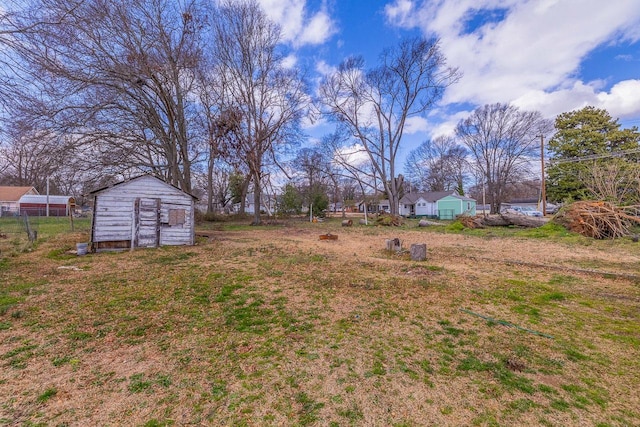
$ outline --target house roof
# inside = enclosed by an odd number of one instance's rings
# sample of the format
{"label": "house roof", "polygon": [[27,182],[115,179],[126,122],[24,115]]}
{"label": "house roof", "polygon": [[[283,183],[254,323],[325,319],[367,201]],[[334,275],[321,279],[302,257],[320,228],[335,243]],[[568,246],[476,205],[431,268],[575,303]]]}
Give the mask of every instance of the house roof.
{"label": "house roof", "polygon": [[463,201],[476,201],[475,199],[464,196],[462,196],[458,194],[453,194],[450,196],[459,199]]}
{"label": "house roof", "polygon": [[38,194],[34,187],[30,186],[0,186],[0,201],[11,201],[16,202],[24,195],[31,191],[35,192],[35,194]]}
{"label": "house roof", "polygon": [[199,198],[190,193],[186,192],[178,187],[174,185],[169,183],[162,179],[157,177],[150,174],[144,174],[124,180],[111,185],[106,186],[89,192],[89,195],[95,195],[101,192],[123,184],[147,177],[155,179],[184,193],[190,196],[195,200]]}
{"label": "house roof", "polygon": [[430,192],[409,193],[404,195],[400,202],[400,203],[405,204],[414,204],[417,200],[421,198],[428,202],[435,202],[445,197],[455,195],[455,191],[451,190],[452,191]]}

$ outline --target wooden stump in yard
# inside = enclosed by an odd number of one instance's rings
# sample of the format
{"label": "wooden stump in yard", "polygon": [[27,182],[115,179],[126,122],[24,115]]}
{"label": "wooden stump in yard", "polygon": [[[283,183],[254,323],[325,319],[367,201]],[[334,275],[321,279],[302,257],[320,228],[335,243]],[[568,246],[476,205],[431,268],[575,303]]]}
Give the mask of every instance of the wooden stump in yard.
{"label": "wooden stump in yard", "polygon": [[402,243],[399,238],[396,238],[392,239],[387,239],[386,242],[386,248],[388,251],[392,251],[399,252],[402,250]]}
{"label": "wooden stump in yard", "polygon": [[414,261],[422,261],[426,260],[426,255],[427,249],[426,244],[412,244],[410,248],[410,252],[411,258]]}
{"label": "wooden stump in yard", "polygon": [[341,224],[342,224],[342,227],[351,227],[353,223],[352,220],[348,219],[349,220],[343,220]]}

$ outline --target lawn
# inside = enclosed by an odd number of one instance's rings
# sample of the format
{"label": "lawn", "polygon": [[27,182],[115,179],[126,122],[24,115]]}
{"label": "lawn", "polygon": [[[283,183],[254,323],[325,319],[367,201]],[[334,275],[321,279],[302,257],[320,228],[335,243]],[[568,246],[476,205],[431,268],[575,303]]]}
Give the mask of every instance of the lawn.
{"label": "lawn", "polygon": [[[292,220],[257,228],[235,223],[206,223],[209,238],[198,238],[198,245],[75,256],[75,243],[88,241],[88,231],[40,232],[35,246],[0,257],[0,425],[121,425],[144,426],[192,425],[405,426],[442,425],[574,425],[617,426],[640,425],[640,244],[628,240],[592,241],[549,226],[537,231],[510,229],[462,231],[457,226],[417,228],[414,221],[400,228],[358,226],[343,229],[337,219],[315,224]],[[407,254],[385,252],[385,238],[399,237],[407,249],[411,243],[427,243],[429,256],[425,262],[412,262]],[[338,241],[319,240],[320,233],[338,234]]]}

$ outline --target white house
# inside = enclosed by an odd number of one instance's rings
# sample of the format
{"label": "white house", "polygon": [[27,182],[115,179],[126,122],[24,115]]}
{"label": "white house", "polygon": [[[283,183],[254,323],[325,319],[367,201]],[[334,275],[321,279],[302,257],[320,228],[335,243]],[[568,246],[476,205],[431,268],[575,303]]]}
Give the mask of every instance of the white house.
{"label": "white house", "polygon": [[460,196],[456,191],[444,191],[441,192],[408,193],[401,198],[399,205],[399,214],[406,217],[430,217],[444,219],[453,219],[457,216],[462,214],[475,215],[476,200],[464,196]]}
{"label": "white house", "polygon": [[[273,216],[275,214],[277,206],[277,201],[275,197],[269,196],[261,193],[261,206],[260,211],[265,213],[269,216]],[[246,196],[245,203],[245,214],[252,215],[255,213],[254,195],[251,193]],[[240,203],[236,203],[233,208],[235,213],[238,213],[240,210]]]}

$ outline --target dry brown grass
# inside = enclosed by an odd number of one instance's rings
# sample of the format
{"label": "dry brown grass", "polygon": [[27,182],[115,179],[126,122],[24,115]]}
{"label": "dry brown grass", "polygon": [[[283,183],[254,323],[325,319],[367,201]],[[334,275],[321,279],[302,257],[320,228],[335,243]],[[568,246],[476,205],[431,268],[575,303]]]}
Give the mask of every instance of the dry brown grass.
{"label": "dry brown grass", "polygon": [[[640,246],[624,242],[556,241],[509,236],[452,234],[414,228],[340,227],[339,220],[320,224],[291,223],[275,227],[230,227],[211,233],[196,246],[72,257],[62,251],[87,238],[83,234],[66,234],[41,244],[35,251],[10,259],[0,271],[4,309],[0,315],[0,419],[7,425],[362,425],[636,425],[640,423],[640,374],[636,366],[640,355],[640,289],[633,277],[639,272]],[[428,243],[428,260],[421,263],[411,262],[406,254],[385,253],[385,239],[397,237],[408,247],[413,243]],[[498,323],[502,321],[555,337],[550,339]],[[496,319],[495,323],[461,312],[462,308]],[[319,240],[319,234],[338,234],[338,241]]]}

